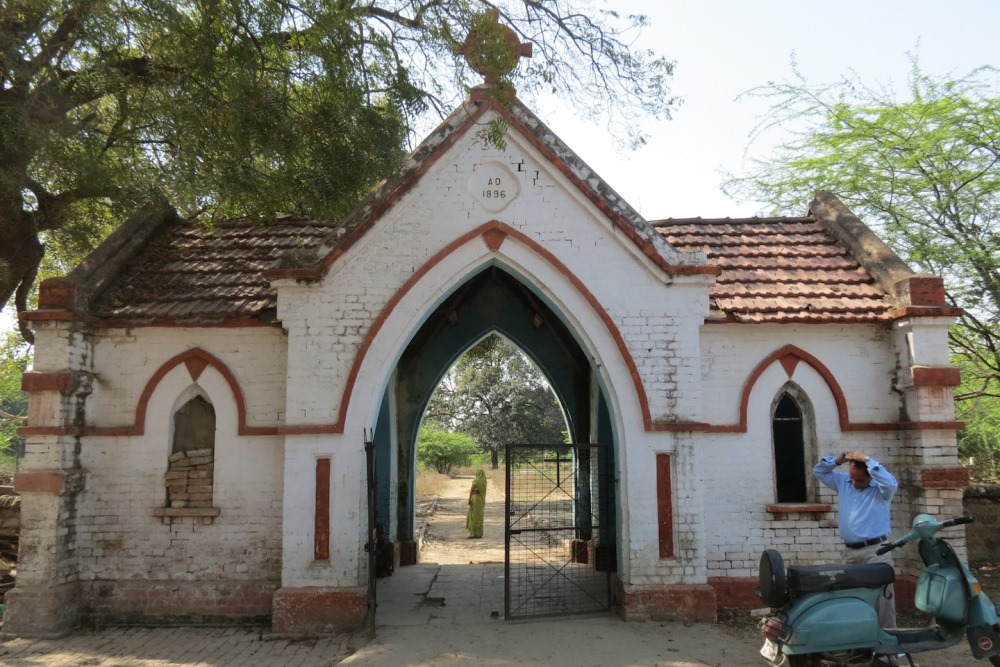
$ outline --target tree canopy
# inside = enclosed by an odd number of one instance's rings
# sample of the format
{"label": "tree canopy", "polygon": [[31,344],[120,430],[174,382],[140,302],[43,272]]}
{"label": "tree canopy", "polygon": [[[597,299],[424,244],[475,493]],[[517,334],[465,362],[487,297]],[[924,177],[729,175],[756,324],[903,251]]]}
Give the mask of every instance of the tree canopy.
{"label": "tree canopy", "polygon": [[426,419],[430,424],[471,435],[483,450],[490,452],[492,464],[496,467],[504,446],[509,443],[538,444],[564,443],[567,426],[558,399],[545,378],[513,343],[496,334],[484,339],[459,359],[436,390],[428,407]]}
{"label": "tree canopy", "polygon": [[486,7],[499,7],[501,22],[534,47],[534,57],[520,64],[519,93],[526,97],[552,89],[584,113],[605,115],[635,143],[644,140],[631,121],[635,113],[667,118],[676,102],[667,87],[673,64],[651,53],[631,50],[632,36],[646,23],[643,16],[623,16],[578,0],[509,0],[497,3],[472,0],[285,1],[281,0],[7,0],[0,9],[0,310],[15,295],[17,309],[25,309],[44,254],[49,251],[62,273],[98,242],[131,211],[154,196],[163,196],[184,215],[212,219],[240,216],[265,221],[283,213],[303,213],[320,218],[336,218],[352,208],[365,193],[399,166],[414,127],[430,115],[448,113],[479,79],[459,55],[469,28]]}
{"label": "tree canopy", "polygon": [[792,82],[771,83],[748,92],[775,101],[758,134],[779,128],[792,136],[771,155],[752,160],[748,173],[730,178],[723,187],[732,196],[769,202],[777,211],[800,205],[820,189],[832,191],[885,237],[890,246],[916,270],[943,276],[950,302],[966,310],[959,326],[951,329],[950,341],[966,381],[957,399],[998,395],[1000,375],[1000,81],[996,68],[984,67],[957,78],[929,76],[921,72],[914,57],[905,97],[900,98],[888,87],[871,88],[854,75],[830,85],[812,85],[800,76]]}

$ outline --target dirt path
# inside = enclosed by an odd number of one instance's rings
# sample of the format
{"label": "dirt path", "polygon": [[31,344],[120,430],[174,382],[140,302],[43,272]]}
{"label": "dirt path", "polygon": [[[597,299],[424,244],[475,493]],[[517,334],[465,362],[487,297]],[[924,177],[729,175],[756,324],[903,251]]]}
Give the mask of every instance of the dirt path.
{"label": "dirt path", "polygon": [[469,539],[465,526],[469,491],[473,477],[455,477],[445,482],[439,492],[436,508],[431,516],[422,518],[427,526],[420,557],[421,563],[456,564],[483,563],[504,563],[504,512],[505,506],[503,489],[491,482],[487,487],[483,539]]}

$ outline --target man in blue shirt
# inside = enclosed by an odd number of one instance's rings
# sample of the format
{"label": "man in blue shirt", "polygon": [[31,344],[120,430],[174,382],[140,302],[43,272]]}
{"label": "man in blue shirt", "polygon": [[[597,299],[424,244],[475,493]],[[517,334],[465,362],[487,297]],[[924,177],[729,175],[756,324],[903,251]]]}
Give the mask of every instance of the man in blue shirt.
{"label": "man in blue shirt", "polygon": [[[875,553],[888,538],[890,531],[890,505],[898,486],[897,479],[878,462],[861,451],[842,452],[838,457],[826,456],[814,467],[813,474],[821,482],[837,492],[839,499],[838,526],[845,545],[845,563],[864,563],[885,562],[893,565],[891,552],[880,556]],[[885,628],[896,628],[896,614],[891,583],[878,601],[877,609],[880,625]],[[837,467],[849,461],[850,465],[849,473],[835,471]]]}

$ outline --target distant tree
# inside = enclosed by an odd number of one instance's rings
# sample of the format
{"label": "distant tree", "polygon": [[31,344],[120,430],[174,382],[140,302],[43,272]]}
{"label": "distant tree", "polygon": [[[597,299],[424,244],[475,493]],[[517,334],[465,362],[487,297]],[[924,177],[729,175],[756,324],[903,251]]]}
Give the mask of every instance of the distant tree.
{"label": "distant tree", "polygon": [[26,308],[44,253],[67,254],[56,261],[69,264],[96,244],[133,209],[161,194],[184,215],[213,219],[242,215],[264,222],[283,212],[334,219],[352,208],[377,182],[399,167],[410,130],[430,113],[447,113],[481,76],[470,72],[459,52],[469,29],[487,7],[499,7],[502,22],[535,47],[535,56],[520,67],[520,94],[554,90],[585,113],[605,113],[636,142],[645,139],[629,121],[638,113],[667,118],[676,101],[665,86],[673,64],[631,46],[634,30],[646,24],[645,16],[624,16],[575,0],[442,0],[338,2],[327,0],[252,0],[175,2],[171,0],[6,0],[0,8],[0,311],[13,296],[18,310]]}
{"label": "distant tree", "polygon": [[492,467],[498,467],[501,454],[507,443],[542,444],[561,443],[565,441],[566,422],[558,399],[545,378],[514,344],[502,337],[494,335],[486,338],[467,352],[450,371],[433,396],[428,411],[428,418],[474,436],[482,449],[490,453]]}
{"label": "distant tree", "polygon": [[[956,418],[965,424],[965,428],[958,433],[958,446],[960,459],[969,464],[972,480],[983,482],[994,482],[1000,479],[1000,399],[992,395],[981,395],[973,399],[958,402],[956,406]],[[1000,393],[1000,386],[993,386],[988,393],[996,394]],[[959,392],[963,394],[963,387],[959,387]]]}
{"label": "distant tree", "polygon": [[28,407],[28,395],[21,390],[21,378],[27,367],[30,356],[28,348],[13,331],[5,333],[0,341],[0,483],[9,483],[19,458],[23,456],[24,448],[24,439],[18,433],[18,429],[23,423],[27,415]]}
{"label": "distant tree", "polygon": [[832,191],[865,220],[883,234],[892,248],[914,268],[944,277],[949,302],[965,309],[966,314],[950,333],[950,342],[966,381],[956,398],[1000,397],[1000,91],[997,68],[979,68],[959,78],[933,78],[921,73],[914,57],[906,98],[898,99],[891,89],[870,88],[853,75],[831,85],[811,86],[800,75],[791,83],[770,83],[748,93],[775,101],[757,135],[775,128],[790,132],[793,138],[768,155],[753,160],[748,173],[728,179],[723,190],[735,197],[769,202],[777,212],[801,205],[821,189]]}
{"label": "distant tree", "polygon": [[451,432],[429,425],[423,425],[420,430],[418,436],[416,460],[420,465],[431,468],[442,474],[449,474],[453,468],[468,465],[475,454],[479,452],[479,448],[474,438],[466,434]]}

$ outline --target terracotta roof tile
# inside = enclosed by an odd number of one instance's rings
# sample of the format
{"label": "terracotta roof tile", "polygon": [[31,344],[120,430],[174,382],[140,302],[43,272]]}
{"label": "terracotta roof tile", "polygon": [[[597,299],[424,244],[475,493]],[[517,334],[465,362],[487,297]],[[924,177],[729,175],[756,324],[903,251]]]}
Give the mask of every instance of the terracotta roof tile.
{"label": "terracotta roof tile", "polygon": [[[651,223],[657,231],[681,252],[700,251],[722,271],[710,293],[711,318],[739,322],[872,322],[886,320],[894,305],[873,279],[813,217],[703,220],[699,219],[669,219]],[[111,321],[134,324],[164,322],[179,324],[217,323],[235,319],[270,319],[276,304],[276,296],[262,272],[276,266],[283,253],[294,248],[314,249],[332,229],[332,224],[288,216],[271,225],[257,226],[241,220],[219,223],[209,234],[187,220],[171,224],[130,261],[94,306],[96,314]]]}
{"label": "terracotta roof tile", "polygon": [[286,217],[268,225],[255,225],[243,219],[218,223],[210,232],[189,221],[179,221],[168,226],[129,262],[106,291],[97,300],[94,310],[101,318],[135,324],[167,321],[178,324],[216,323],[227,320],[267,317],[276,304],[276,296],[262,273],[275,265],[282,254],[291,249],[315,247],[330,232],[331,224],[298,217]]}
{"label": "terracotta roof tile", "polygon": [[885,320],[894,306],[888,296],[850,254],[811,216],[797,218],[701,219],[670,219],[652,222],[653,226],[679,251],[704,251],[710,264],[721,268],[721,273],[710,292],[710,318],[751,323],[776,322],[872,322]]}

